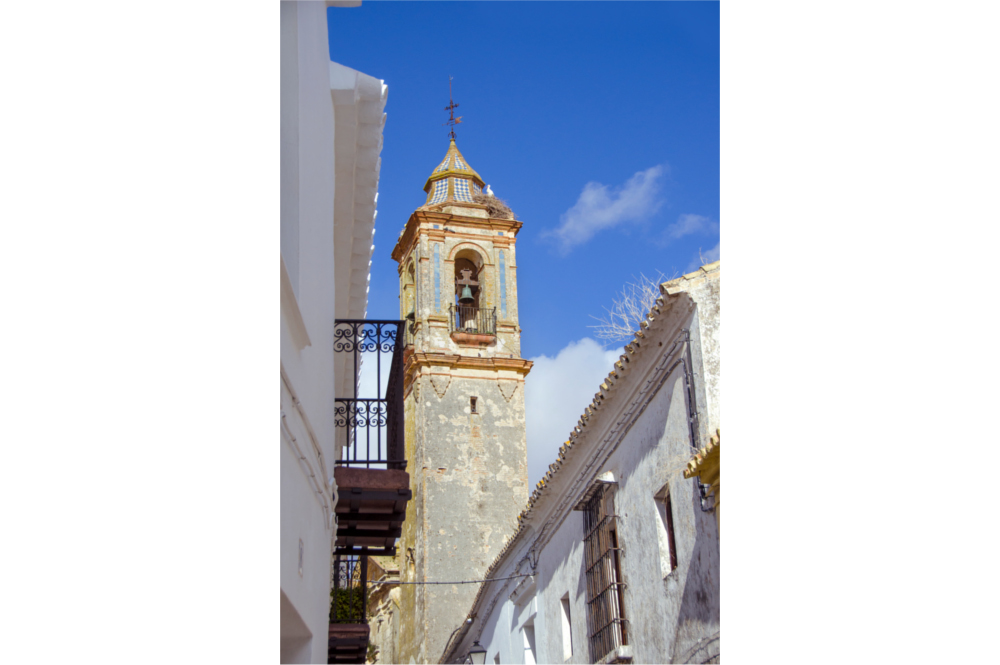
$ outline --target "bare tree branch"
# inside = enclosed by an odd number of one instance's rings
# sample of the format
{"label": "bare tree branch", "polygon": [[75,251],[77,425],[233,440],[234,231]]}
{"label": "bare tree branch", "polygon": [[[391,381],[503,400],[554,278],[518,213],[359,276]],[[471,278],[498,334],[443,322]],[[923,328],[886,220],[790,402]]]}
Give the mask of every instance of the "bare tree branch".
{"label": "bare tree branch", "polygon": [[662,272],[658,271],[656,277],[651,279],[642,274],[634,281],[626,284],[620,293],[615,296],[611,308],[605,308],[606,316],[602,317],[590,316],[600,323],[588,327],[593,328],[596,337],[610,343],[627,341],[631,339],[660,295],[659,284],[666,278]]}

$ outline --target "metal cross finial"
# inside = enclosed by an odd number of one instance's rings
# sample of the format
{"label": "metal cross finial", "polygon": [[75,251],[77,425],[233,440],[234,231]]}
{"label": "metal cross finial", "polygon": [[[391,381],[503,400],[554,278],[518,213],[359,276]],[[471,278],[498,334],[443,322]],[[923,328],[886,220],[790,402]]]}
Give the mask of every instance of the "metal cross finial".
{"label": "metal cross finial", "polygon": [[454,109],[458,107],[459,105],[453,102],[452,95],[452,83],[453,77],[449,76],[449,96],[450,104],[444,109],[449,111],[450,115],[448,122],[443,124],[450,126],[451,130],[448,134],[453,141],[456,137],[454,126],[461,123],[461,115],[457,118],[454,117]]}

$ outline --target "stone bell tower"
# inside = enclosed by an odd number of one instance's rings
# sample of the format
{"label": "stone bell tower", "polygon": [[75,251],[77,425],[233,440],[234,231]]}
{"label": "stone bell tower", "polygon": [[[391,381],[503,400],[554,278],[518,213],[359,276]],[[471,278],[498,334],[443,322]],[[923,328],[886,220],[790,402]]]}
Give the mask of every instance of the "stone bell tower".
{"label": "stone bell tower", "polygon": [[[480,580],[512,532],[528,499],[524,395],[524,380],[533,363],[520,357],[515,242],[521,224],[507,208],[483,193],[484,182],[460,154],[453,137],[446,154],[426,182],[427,201],[410,216],[391,255],[399,264],[401,318],[407,320],[405,383],[406,456],[413,494],[402,529],[397,556],[401,582]],[[401,585],[398,662],[438,662],[455,627],[460,625],[472,604],[479,584],[457,585]]]}

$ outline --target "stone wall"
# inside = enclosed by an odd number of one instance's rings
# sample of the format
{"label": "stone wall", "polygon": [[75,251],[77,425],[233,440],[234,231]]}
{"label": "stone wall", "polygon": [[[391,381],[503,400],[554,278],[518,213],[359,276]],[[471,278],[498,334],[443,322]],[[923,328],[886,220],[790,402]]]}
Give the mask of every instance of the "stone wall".
{"label": "stone wall", "polygon": [[[523,384],[532,363],[520,359],[514,236],[520,222],[418,211],[410,220],[393,255],[400,261],[401,309],[414,308],[416,334],[406,367],[406,452],[414,497],[409,505],[397,556],[402,581],[455,582],[480,579],[502,548],[528,498]],[[453,632],[466,615],[479,586],[475,584],[402,585],[399,590],[400,623],[397,656],[399,662],[437,662]],[[480,307],[497,308],[497,336],[482,343],[463,342],[452,335],[448,306],[454,302],[455,260],[460,257],[473,259],[482,269],[478,273]],[[501,306],[501,283],[505,283],[507,317],[503,317]],[[410,286],[409,262],[415,264],[415,288]],[[499,276],[499,252],[504,251],[504,279]]]}

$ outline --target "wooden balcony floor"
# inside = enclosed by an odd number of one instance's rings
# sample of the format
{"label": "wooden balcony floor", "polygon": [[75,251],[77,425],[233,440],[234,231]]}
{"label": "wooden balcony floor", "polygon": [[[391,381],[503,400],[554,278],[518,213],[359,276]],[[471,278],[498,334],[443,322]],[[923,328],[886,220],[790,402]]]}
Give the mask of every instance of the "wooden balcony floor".
{"label": "wooden balcony floor", "polygon": [[329,624],[328,645],[328,663],[365,663],[370,634],[370,628],[368,624]]}
{"label": "wooden balcony floor", "polygon": [[385,469],[372,469],[337,466],[334,474],[338,489],[338,498],[336,509],[338,524],[335,554],[362,554],[362,548],[366,548],[369,555],[395,555],[395,541],[400,536],[402,524],[405,519],[406,504],[413,497],[409,485],[409,474],[403,470]]}

